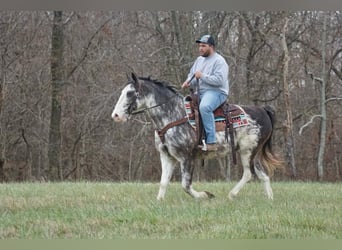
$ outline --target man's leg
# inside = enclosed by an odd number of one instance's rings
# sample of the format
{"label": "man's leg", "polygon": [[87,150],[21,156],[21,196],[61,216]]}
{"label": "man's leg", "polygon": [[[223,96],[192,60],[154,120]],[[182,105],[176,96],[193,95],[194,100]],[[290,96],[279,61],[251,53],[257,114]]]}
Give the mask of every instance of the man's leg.
{"label": "man's leg", "polygon": [[206,134],[206,143],[209,144],[215,144],[216,142],[216,138],[215,123],[213,111],[217,108],[225,101],[227,97],[222,93],[214,91],[206,91],[201,97],[200,105],[199,107],[203,124]]}

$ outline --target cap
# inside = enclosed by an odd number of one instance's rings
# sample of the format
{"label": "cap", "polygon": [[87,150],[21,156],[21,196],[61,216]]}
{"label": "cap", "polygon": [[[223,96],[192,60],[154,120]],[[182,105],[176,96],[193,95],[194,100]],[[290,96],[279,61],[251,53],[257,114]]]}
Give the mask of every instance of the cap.
{"label": "cap", "polygon": [[215,41],[213,37],[209,35],[203,35],[200,39],[196,40],[196,43],[202,43],[209,44],[215,46]]}

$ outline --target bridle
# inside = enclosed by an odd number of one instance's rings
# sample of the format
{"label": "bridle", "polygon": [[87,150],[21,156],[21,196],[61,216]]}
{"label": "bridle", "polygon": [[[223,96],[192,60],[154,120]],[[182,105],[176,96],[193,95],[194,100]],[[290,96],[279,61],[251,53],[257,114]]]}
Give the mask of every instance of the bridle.
{"label": "bridle", "polygon": [[[129,104],[128,109],[128,114],[130,115],[134,115],[138,114],[143,113],[146,111],[159,107],[168,103],[174,98],[180,95],[177,93],[175,94],[166,101],[149,107],[142,108],[138,110],[136,110],[137,106],[136,101],[139,97],[140,95],[139,93],[140,89],[140,85],[138,90],[135,91],[135,96],[131,104]],[[130,84],[129,82],[128,84]]]}
{"label": "bridle", "polygon": [[[136,88],[134,99],[128,108],[128,114],[130,115],[134,115],[139,114],[144,112],[161,106],[168,103],[174,98],[178,96],[180,96],[178,92],[175,93],[172,97],[168,98],[168,100],[162,103],[157,104],[152,106],[143,108],[138,110],[136,110],[137,106],[136,101],[139,97],[140,96],[139,92],[141,87],[140,83],[139,86],[138,91]],[[157,129],[158,136],[159,136],[162,143],[165,143],[165,135],[168,130],[173,127],[178,126],[185,123],[189,120],[189,115],[188,117],[187,115],[182,118],[168,124],[164,127],[161,129]],[[195,76],[194,74],[190,80],[191,81]]]}
{"label": "bridle", "polygon": [[[177,94],[176,94],[170,98],[166,101],[162,103],[158,104],[148,107],[143,108],[138,110],[133,109],[136,108],[136,104],[134,100],[134,105],[133,103],[129,106],[129,110],[130,108],[133,110],[128,114],[133,115],[134,115],[142,113],[148,110],[149,110],[159,107],[168,103],[175,97],[179,95]],[[135,99],[136,100],[138,97]],[[131,108],[132,106],[133,108]]]}

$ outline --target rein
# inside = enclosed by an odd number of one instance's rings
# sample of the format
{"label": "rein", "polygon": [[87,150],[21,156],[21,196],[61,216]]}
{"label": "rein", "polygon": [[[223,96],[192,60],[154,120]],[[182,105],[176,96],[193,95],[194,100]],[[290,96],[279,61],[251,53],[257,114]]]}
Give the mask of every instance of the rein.
{"label": "rein", "polygon": [[[187,116],[184,117],[171,123],[170,123],[161,129],[156,130],[163,144],[164,142],[165,144],[165,135],[167,131],[168,130],[173,127],[178,126],[182,124],[187,122],[189,119],[193,119],[191,117]],[[166,104],[170,102],[172,98],[179,96],[180,95],[176,94],[170,98],[165,102],[148,107],[137,110],[131,112],[131,115],[134,115],[142,113],[148,110],[150,110],[161,106]]]}
{"label": "rein", "polygon": [[166,104],[169,102],[170,102],[171,99],[179,95],[177,94],[175,95],[170,98],[165,102],[151,106],[152,107],[148,107],[137,110],[131,112],[131,115],[134,115],[142,113],[148,110],[156,108]]}

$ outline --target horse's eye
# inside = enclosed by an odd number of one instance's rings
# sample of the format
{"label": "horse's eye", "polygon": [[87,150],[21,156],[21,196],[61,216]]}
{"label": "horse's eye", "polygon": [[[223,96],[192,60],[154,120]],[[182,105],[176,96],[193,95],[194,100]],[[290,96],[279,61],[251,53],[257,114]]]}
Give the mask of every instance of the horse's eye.
{"label": "horse's eye", "polygon": [[127,97],[130,98],[134,97],[136,94],[136,92],[134,91],[131,91],[127,92]]}

